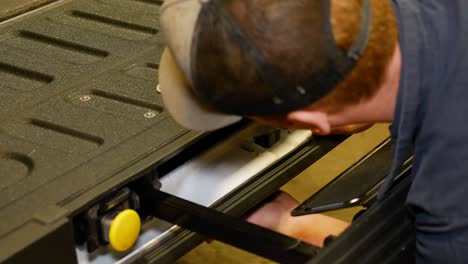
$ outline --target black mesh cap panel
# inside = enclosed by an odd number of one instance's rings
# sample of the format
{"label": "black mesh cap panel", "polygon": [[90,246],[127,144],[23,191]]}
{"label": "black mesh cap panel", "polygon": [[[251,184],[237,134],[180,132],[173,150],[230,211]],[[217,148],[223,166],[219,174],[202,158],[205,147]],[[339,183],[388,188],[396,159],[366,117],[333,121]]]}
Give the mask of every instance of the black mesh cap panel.
{"label": "black mesh cap panel", "polygon": [[[370,25],[368,19],[361,19],[367,27],[367,31],[362,29],[356,45],[346,54],[338,49],[333,38],[330,21],[330,0],[289,1],[277,0],[213,0],[204,4],[198,19],[192,45],[192,64],[193,88],[198,95],[210,105],[222,112],[239,115],[264,115],[281,114],[307,106],[324,96],[343,80],[355,64],[367,41],[367,36]],[[263,2],[267,3],[264,8],[260,8]],[[365,5],[364,9],[369,10],[369,6]]]}

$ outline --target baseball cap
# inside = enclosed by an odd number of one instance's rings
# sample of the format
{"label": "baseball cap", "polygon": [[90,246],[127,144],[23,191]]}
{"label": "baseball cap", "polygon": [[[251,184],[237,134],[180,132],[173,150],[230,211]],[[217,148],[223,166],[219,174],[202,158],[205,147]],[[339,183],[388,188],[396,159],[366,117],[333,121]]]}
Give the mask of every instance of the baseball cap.
{"label": "baseball cap", "polygon": [[[268,0],[165,0],[160,11],[160,23],[167,47],[161,57],[159,72],[160,91],[166,109],[179,124],[190,129],[202,131],[215,130],[236,122],[243,116],[276,115],[303,108],[315,102],[327,94],[342,81],[356,65],[367,45],[371,24],[370,0],[363,0],[361,18],[360,32],[350,49],[346,51],[339,49],[334,39],[331,23],[330,0]],[[307,75],[295,76],[295,69],[298,68],[306,69]],[[302,61],[303,54],[307,54],[308,60]],[[269,3],[263,8],[257,8],[263,3]]]}

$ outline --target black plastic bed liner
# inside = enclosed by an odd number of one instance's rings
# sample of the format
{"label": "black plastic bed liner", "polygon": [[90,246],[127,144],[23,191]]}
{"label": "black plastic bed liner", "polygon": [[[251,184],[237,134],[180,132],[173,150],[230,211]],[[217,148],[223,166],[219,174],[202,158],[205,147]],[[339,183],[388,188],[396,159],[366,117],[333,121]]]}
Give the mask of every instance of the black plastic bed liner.
{"label": "black plastic bed liner", "polygon": [[36,12],[3,22],[0,26],[0,249],[0,262],[32,242],[65,225],[68,217],[78,209],[95,200],[110,189],[120,186],[131,180],[138,172],[174,154],[186,145],[191,144],[204,135],[180,128],[164,110],[159,96],[156,90],[158,65],[163,46],[158,28],[160,1],[142,0],[116,1],[112,0],[59,1]]}

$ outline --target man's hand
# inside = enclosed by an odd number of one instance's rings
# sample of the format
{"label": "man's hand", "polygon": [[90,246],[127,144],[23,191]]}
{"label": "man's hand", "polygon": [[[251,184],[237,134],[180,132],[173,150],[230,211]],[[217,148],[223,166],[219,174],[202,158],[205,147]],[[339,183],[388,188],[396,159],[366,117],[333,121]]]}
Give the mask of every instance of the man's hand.
{"label": "man's hand", "polygon": [[314,214],[296,217],[291,217],[290,212],[299,204],[293,197],[286,193],[282,192],[271,201],[265,204],[248,216],[246,220],[250,222],[283,234],[289,236],[296,238],[321,247],[326,237],[333,235],[337,236],[345,230],[350,225],[347,222],[324,215],[320,214]]}
{"label": "man's hand", "polygon": [[247,217],[246,220],[250,222],[258,225],[281,233],[286,234],[290,233],[290,226],[288,226],[290,222],[290,213],[296,206],[297,208],[298,203],[292,196],[284,192],[279,193],[272,201],[265,204],[258,209]]}

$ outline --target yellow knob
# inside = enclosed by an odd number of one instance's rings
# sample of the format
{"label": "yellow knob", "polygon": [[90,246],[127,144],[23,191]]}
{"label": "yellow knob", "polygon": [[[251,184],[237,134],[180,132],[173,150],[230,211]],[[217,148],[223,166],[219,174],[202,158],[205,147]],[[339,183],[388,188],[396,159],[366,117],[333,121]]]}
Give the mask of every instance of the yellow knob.
{"label": "yellow knob", "polygon": [[135,211],[130,209],[126,209],[118,214],[113,220],[110,227],[109,234],[109,240],[110,244],[114,250],[119,251],[125,251],[129,249],[133,246],[137,239],[140,231],[141,223],[139,215]]}

